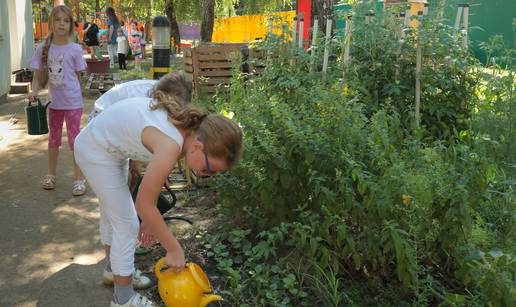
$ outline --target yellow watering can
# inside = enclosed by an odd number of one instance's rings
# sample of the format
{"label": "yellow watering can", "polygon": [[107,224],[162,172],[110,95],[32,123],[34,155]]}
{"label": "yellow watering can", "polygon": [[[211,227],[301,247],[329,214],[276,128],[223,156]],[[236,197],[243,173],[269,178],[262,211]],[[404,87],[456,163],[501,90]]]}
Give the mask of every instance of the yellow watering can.
{"label": "yellow watering can", "polygon": [[167,307],[203,307],[213,301],[221,301],[222,297],[218,295],[209,294],[212,290],[210,283],[206,275],[203,271],[201,267],[194,263],[188,263],[185,269],[178,273],[175,272],[170,268],[162,272],[161,268],[167,264],[166,258],[161,258],[156,264],[155,269],[155,273],[158,279],[158,288],[160,296]]}

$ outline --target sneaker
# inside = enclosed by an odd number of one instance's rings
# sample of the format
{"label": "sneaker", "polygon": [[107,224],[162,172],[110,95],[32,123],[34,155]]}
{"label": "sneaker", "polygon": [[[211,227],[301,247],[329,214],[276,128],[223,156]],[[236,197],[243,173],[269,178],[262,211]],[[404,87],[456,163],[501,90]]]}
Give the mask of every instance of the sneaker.
{"label": "sneaker", "polygon": [[[152,284],[152,282],[148,277],[144,276],[140,270],[135,270],[135,271],[132,277],[132,283],[134,288],[137,289],[144,289],[149,288]],[[112,285],[114,282],[113,273],[108,271],[104,270],[102,279],[102,283],[106,285]]]}
{"label": "sneaker", "polygon": [[74,183],[72,193],[75,196],[80,196],[85,194],[86,192],[86,180],[84,179],[80,180],[78,180],[74,181]]}
{"label": "sneaker", "polygon": [[149,299],[144,296],[140,295],[139,293],[135,293],[135,294],[129,301],[124,304],[118,304],[112,301],[111,302],[110,307],[153,307],[155,306]]}

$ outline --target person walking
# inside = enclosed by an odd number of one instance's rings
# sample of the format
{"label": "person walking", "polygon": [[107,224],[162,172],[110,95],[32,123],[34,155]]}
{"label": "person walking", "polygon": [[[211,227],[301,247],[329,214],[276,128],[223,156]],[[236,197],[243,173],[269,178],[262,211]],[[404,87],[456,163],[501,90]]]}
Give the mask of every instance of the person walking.
{"label": "person walking", "polygon": [[91,55],[91,59],[95,59],[96,57],[96,52],[95,48],[98,48],[99,42],[98,38],[99,30],[98,26],[95,22],[95,20],[94,15],[90,15],[89,18],[89,22],[86,22],[83,27],[84,38],[83,40],[86,46],[87,50],[87,52]]}
{"label": "person walking", "polygon": [[115,58],[118,46],[117,43],[117,35],[120,24],[118,18],[115,13],[115,11],[111,6],[106,8],[108,30],[107,37],[107,42],[108,52],[110,63],[110,68],[114,68]]}

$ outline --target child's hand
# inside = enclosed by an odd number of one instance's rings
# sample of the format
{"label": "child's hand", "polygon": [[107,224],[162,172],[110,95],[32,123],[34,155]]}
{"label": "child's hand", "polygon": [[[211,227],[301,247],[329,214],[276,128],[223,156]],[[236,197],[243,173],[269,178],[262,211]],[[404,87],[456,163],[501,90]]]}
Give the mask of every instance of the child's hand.
{"label": "child's hand", "polygon": [[166,256],[167,260],[167,264],[177,273],[181,272],[185,267],[186,266],[185,259],[184,250],[180,247],[172,252],[168,251]]}
{"label": "child's hand", "polygon": [[36,102],[38,98],[38,94],[33,92],[31,92],[30,94],[29,92],[28,99],[31,102]]}
{"label": "child's hand", "polygon": [[140,227],[138,237],[139,242],[140,240],[140,245],[146,248],[150,247],[155,243],[155,239],[153,235],[149,233],[143,221],[140,225]]}

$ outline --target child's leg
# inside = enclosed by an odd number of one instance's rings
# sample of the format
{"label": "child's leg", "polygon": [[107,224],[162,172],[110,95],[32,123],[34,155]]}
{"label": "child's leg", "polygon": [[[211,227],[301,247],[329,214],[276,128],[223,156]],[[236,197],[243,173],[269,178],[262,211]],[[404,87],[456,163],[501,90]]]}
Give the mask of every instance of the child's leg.
{"label": "child's leg", "polygon": [[141,68],[141,55],[137,55],[135,58],[135,62],[137,70],[140,70]]}
{"label": "child's leg", "polygon": [[48,108],[49,139],[48,140],[48,158],[49,174],[55,176],[56,174],[58,155],[59,157],[59,148],[61,145],[61,138],[65,111],[61,110],[56,110]]}
{"label": "child's leg", "polygon": [[118,53],[118,59],[119,69],[122,70],[123,68],[123,55],[120,53]]}
{"label": "child's leg", "polygon": [[[81,139],[76,145],[75,157],[84,174],[89,184],[99,199],[101,212],[105,222],[101,224],[101,237],[103,245],[111,245],[111,249],[110,253],[112,270],[114,274],[127,277],[131,276],[134,270],[134,253],[139,227],[139,223],[133,201],[127,185],[128,167],[127,161],[117,161],[113,159],[112,162],[104,162],[112,159],[106,152],[92,141],[83,141],[82,136]],[[94,161],[105,161],[99,164]]]}
{"label": "child's leg", "polygon": [[[83,110],[82,107],[81,109],[69,110],[64,111],[64,117],[66,122],[68,142],[70,149],[73,153],[75,140],[80,131],[80,122]],[[80,180],[85,179],[81,171],[74,158],[73,161],[74,164],[75,180]]]}
{"label": "child's leg", "polygon": [[108,44],[108,53],[110,61],[110,65],[112,66],[114,65],[116,50],[116,45],[112,44]]}
{"label": "child's leg", "polygon": [[[118,302],[122,304],[129,300],[135,294],[132,285],[132,275],[134,271],[134,255],[138,232],[139,228],[139,224],[133,201],[127,185],[127,163],[121,161],[116,165],[99,165],[86,161],[84,157],[86,152],[96,150],[96,148],[81,148],[75,153],[78,162],[82,169],[91,187],[95,192],[99,199],[101,208],[101,218],[105,217],[109,225],[101,224],[101,237],[105,246],[105,250],[110,252],[110,257],[111,268],[114,275],[115,291],[115,296]],[[107,234],[110,224],[111,228],[111,238],[106,238]],[[107,225],[108,229],[102,227]]]}

